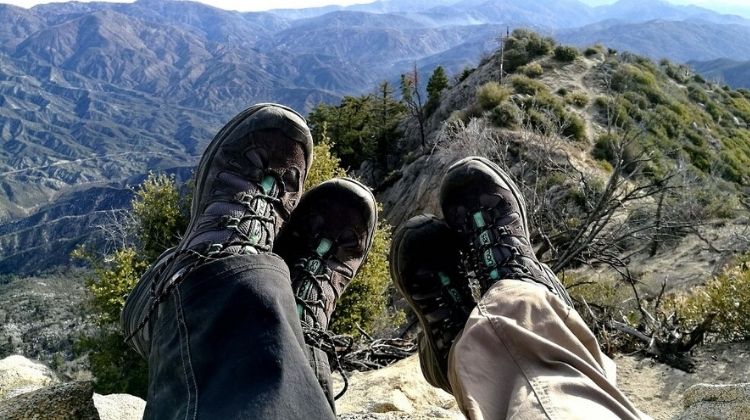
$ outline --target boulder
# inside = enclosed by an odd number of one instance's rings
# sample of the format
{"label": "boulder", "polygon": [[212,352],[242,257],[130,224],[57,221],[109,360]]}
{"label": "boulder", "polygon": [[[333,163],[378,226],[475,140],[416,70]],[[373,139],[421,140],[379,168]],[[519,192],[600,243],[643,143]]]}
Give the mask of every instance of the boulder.
{"label": "boulder", "polygon": [[97,394],[93,394],[93,401],[100,416],[101,420],[142,420],[146,402],[141,398],[126,394],[113,394],[104,396]]}
{"label": "boulder", "polygon": [[22,419],[68,419],[137,420],[142,418],[146,403],[143,399],[125,394],[102,395],[93,394],[93,382],[75,382],[62,384],[53,371],[43,364],[29,360],[21,356],[11,356],[0,361],[0,419]]}
{"label": "boulder", "polygon": [[17,396],[21,394],[37,390],[47,386],[59,383],[60,381],[51,369],[41,363],[35,362],[18,355],[14,355],[0,360],[0,401]]}
{"label": "boulder", "polygon": [[[463,419],[454,398],[449,394],[428,384],[421,373],[418,357],[415,355],[383,369],[367,372],[354,372],[349,379],[349,388],[346,394],[336,402],[338,413],[341,419],[382,419],[386,420],[397,419],[417,420],[422,419]],[[342,385],[339,381],[335,387],[339,390]]]}
{"label": "boulder", "polygon": [[750,383],[731,385],[714,385],[700,384],[690,387],[685,393],[683,400],[685,411],[678,419],[682,420],[707,420],[712,419],[731,420],[750,419]]}
{"label": "boulder", "polygon": [[0,418],[8,420],[26,420],[36,419],[59,420],[75,419],[80,420],[100,420],[99,415],[93,402],[93,382],[72,382],[70,383],[58,384],[22,394],[0,402]]}

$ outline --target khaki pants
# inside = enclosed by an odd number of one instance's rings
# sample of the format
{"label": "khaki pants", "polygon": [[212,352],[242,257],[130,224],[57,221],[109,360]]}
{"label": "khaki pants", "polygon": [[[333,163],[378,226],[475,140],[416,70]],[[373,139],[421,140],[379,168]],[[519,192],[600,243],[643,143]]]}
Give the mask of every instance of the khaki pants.
{"label": "khaki pants", "polygon": [[463,331],[454,343],[450,353],[447,377],[437,378],[435,370],[427,367],[432,356],[426,346],[421,346],[423,372],[430,382],[451,390],[464,414],[471,419],[643,419],[648,417],[639,412],[615,386],[615,364],[600,351],[597,341],[577,312],[541,287],[521,281],[505,280],[497,283],[486,293],[471,314]]}

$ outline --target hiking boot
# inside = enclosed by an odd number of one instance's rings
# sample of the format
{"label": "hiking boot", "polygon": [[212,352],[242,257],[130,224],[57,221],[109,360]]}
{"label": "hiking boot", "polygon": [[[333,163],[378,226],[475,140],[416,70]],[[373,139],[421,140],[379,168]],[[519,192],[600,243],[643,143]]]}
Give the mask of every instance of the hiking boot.
{"label": "hiking boot", "polygon": [[[307,192],[303,197],[287,224],[279,235],[274,251],[286,261],[290,269],[292,287],[297,304],[297,312],[302,326],[310,364],[334,412],[335,400],[346,391],[347,384],[345,374],[340,366],[333,335],[327,331],[333,312],[340,297],[365,260],[371,246],[377,221],[376,201],[368,188],[351,179],[335,179],[323,183]],[[331,374],[332,363],[335,370],[342,371],[345,387],[338,395],[334,395]]]}
{"label": "hiking boot", "polygon": [[288,219],[301,195],[306,176],[312,162],[312,138],[304,119],[291,109],[276,104],[260,104],[243,111],[220,130],[205,152],[197,169],[190,222],[184,238],[177,248],[177,252],[191,250],[208,257],[237,254],[254,254],[271,251],[274,239],[283,222]]}
{"label": "hiking boot", "polygon": [[288,223],[280,234],[274,251],[286,261],[290,268],[293,289],[296,297],[298,314],[304,328],[326,330],[338,300],[361,266],[371,246],[377,221],[376,202],[370,190],[360,183],[350,179],[335,179],[323,183],[307,192],[292,215]]}
{"label": "hiking boot", "polygon": [[122,316],[122,322],[126,335],[139,353],[146,358],[149,347],[148,319],[165,296],[190,271],[205,262],[228,256],[269,252],[282,222],[288,219],[301,194],[304,181],[312,161],[312,139],[304,119],[291,109],[276,104],[258,104],[240,113],[223,127],[208,146],[198,166],[189,226],[182,240],[176,248],[165,251],[142,277],[127,299]]}
{"label": "hiking boot", "polygon": [[443,179],[440,194],[441,205],[446,222],[462,237],[465,244],[464,250],[469,258],[469,268],[478,277],[481,295],[485,293],[495,282],[506,279],[522,280],[543,286],[572,306],[569,296],[552,271],[544,264],[540,263],[536,257],[529,238],[528,220],[524,200],[518,188],[508,175],[492,162],[481,157],[470,157],[459,161],[451,166]]}
{"label": "hiking boot", "polygon": [[459,249],[460,238],[452,231],[446,223],[431,215],[420,215],[409,220],[395,235],[390,252],[392,279],[418,318],[422,329],[419,339],[420,362],[424,376],[430,384],[451,392],[450,385],[447,377],[449,352],[455,338],[463,328],[474,305],[467,277],[462,273]]}

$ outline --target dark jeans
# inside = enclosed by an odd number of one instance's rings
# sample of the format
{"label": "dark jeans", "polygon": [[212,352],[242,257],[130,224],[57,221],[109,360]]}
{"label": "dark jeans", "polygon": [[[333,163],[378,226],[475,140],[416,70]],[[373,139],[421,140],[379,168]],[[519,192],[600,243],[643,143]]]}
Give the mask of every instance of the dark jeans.
{"label": "dark jeans", "polygon": [[[274,254],[230,257],[203,265],[189,273],[161,304],[146,327],[136,335],[134,342],[136,349],[149,360],[149,389],[144,419],[334,419],[334,413],[310,365],[291,287],[289,271],[284,261]],[[122,315],[126,331],[145,316],[150,298],[144,290],[148,285],[138,284]]]}

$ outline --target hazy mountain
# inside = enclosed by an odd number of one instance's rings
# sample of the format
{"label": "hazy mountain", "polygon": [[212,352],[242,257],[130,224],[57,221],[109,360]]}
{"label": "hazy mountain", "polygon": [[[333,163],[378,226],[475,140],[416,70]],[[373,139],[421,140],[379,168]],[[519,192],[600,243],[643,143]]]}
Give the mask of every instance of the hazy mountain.
{"label": "hazy mountain", "polygon": [[750,59],[750,26],[731,24],[724,25],[702,21],[677,21],[656,20],[643,23],[623,23],[616,21],[603,22],[575,29],[560,31],[555,35],[559,41],[583,46],[601,43],[611,48],[631,51],[657,59],[667,58],[680,62],[686,62],[692,60],[710,60],[728,57],[739,59]]}
{"label": "hazy mountain", "polygon": [[[415,63],[424,74],[441,64],[453,75],[496,48],[498,35],[510,27],[530,26],[549,34],[562,28],[560,40],[586,46],[596,42],[656,57],[666,56],[680,61],[724,58],[750,59],[750,32],[743,19],[723,16],[705,9],[652,2],[645,6],[629,0],[594,8],[575,0],[465,0],[411,1],[383,0],[364,5],[251,13],[228,11],[193,2],[161,0],[140,0],[133,3],[53,3],[26,9],[0,4],[0,272],[40,268],[38,260],[29,259],[35,249],[54,253],[45,262],[64,261],[71,246],[86,239],[101,218],[125,205],[128,185],[150,170],[192,167],[216,129],[227,119],[246,106],[261,101],[283,102],[303,111],[320,102],[331,102],[343,95],[370,91],[381,79],[394,81]],[[88,208],[71,206],[76,203],[91,203]]]}
{"label": "hazy mountain", "polygon": [[6,4],[0,4],[0,22],[3,22],[0,26],[0,46],[3,48],[11,48],[22,41],[27,37],[41,28],[45,25],[44,19],[31,12],[26,9]]}
{"label": "hazy mountain", "polygon": [[725,83],[735,88],[750,88],[750,61],[738,61],[726,59],[720,59],[709,61],[693,61],[689,62],[690,66],[696,71],[702,74],[708,79],[722,83]]}
{"label": "hazy mountain", "polygon": [[436,20],[448,24],[475,24],[498,23],[520,26],[526,25],[536,27],[554,28],[579,26],[590,22],[592,9],[579,1],[573,0],[542,0],[530,2],[523,0],[464,0],[449,6],[436,7],[429,10],[424,14]]}
{"label": "hazy mountain", "polygon": [[596,7],[593,12],[594,20],[606,20],[613,19],[628,22],[644,22],[657,19],[674,21],[691,20],[703,20],[709,22],[724,24],[740,24],[749,25],[750,21],[737,16],[722,14],[702,7],[677,5],[661,0],[651,0],[647,1],[635,0],[621,0],[613,4]]}

